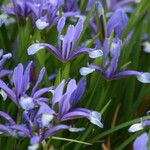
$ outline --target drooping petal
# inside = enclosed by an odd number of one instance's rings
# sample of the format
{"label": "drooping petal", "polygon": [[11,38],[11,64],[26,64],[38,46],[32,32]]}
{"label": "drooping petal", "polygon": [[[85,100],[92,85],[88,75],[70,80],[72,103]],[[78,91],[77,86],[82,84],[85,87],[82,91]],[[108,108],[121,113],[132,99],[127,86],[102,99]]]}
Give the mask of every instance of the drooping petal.
{"label": "drooping petal", "polygon": [[27,126],[21,125],[12,125],[11,128],[20,132],[24,134],[25,136],[30,137],[31,137],[31,136],[30,132],[28,128],[25,127]]}
{"label": "drooping petal", "polygon": [[137,71],[131,70],[125,70],[127,71],[123,71],[112,76],[113,79],[117,78],[121,78],[129,76],[141,76],[142,74],[142,73]]}
{"label": "drooping petal", "polygon": [[81,68],[80,69],[80,73],[82,76],[86,76],[91,73],[95,71],[96,70],[88,67],[83,67]]}
{"label": "drooping petal", "polygon": [[15,122],[7,113],[0,111],[0,117],[4,118],[7,122],[11,125],[15,124]]}
{"label": "drooping petal", "polygon": [[137,76],[137,78],[140,82],[145,83],[150,83],[150,73],[142,73],[141,75]]}
{"label": "drooping petal", "polygon": [[46,48],[40,44],[42,43],[35,43],[33,44],[27,49],[28,55],[33,55],[40,50]]}
{"label": "drooping petal", "polygon": [[45,20],[39,19],[35,22],[37,28],[40,30],[42,30],[49,26],[49,22],[48,24]]}
{"label": "drooping petal", "polygon": [[101,57],[103,54],[104,53],[100,50],[95,50],[90,52],[89,53],[89,57],[93,59],[99,57]]}
{"label": "drooping petal", "polygon": [[9,70],[1,70],[0,73],[0,78],[4,77],[5,76],[9,75],[13,73],[13,71]]}
{"label": "drooping petal", "polygon": [[10,134],[8,135],[14,136],[14,132],[13,131],[9,126],[0,124],[0,134],[5,133]]}
{"label": "drooping petal", "polygon": [[44,133],[43,138],[44,139],[48,138],[48,137],[53,135],[58,132],[66,129],[70,129],[70,126],[65,125],[61,124],[62,125],[58,125],[51,128]]}
{"label": "drooping petal", "polygon": [[16,96],[14,92],[1,80],[0,81],[0,88],[2,88],[7,94],[10,98],[12,100],[17,104]]}
{"label": "drooping petal", "polygon": [[63,121],[66,120],[70,120],[80,118],[86,118],[90,120],[90,122],[100,127],[101,129],[103,126],[104,125],[100,122],[101,120],[101,114],[95,111],[93,111],[83,108],[77,108],[69,112],[62,116],[61,120]]}
{"label": "drooping petal", "polygon": [[135,123],[137,124],[133,124],[128,130],[130,132],[136,132],[140,130],[144,129],[144,127],[142,123]]}

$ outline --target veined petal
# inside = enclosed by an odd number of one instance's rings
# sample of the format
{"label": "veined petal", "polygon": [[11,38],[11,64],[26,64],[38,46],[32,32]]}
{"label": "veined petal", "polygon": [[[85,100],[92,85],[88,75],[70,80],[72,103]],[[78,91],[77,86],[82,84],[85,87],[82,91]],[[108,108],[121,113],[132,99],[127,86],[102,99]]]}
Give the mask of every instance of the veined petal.
{"label": "veined petal", "polygon": [[95,58],[103,56],[103,54],[102,50],[94,50],[89,52],[89,57],[94,59]]}
{"label": "veined petal", "polygon": [[142,123],[135,123],[137,124],[133,124],[128,130],[130,132],[136,132],[140,130],[144,129],[144,127]]}
{"label": "veined petal", "polygon": [[144,73],[138,76],[137,77],[138,80],[143,83],[150,83],[150,73]]}
{"label": "veined petal", "polygon": [[81,69],[80,67],[80,74],[83,76],[85,76],[95,71],[95,69],[90,68],[86,67],[82,67]]}
{"label": "veined petal", "polygon": [[103,128],[103,124],[99,121],[101,121],[101,114],[95,111],[92,111],[89,117],[91,123],[92,123],[96,125],[101,128]]}
{"label": "veined petal", "polygon": [[45,21],[41,19],[38,19],[35,23],[37,28],[40,30],[42,30],[49,26],[49,25],[50,24]]}
{"label": "veined petal", "polygon": [[40,44],[42,43],[36,43],[34,44],[33,44],[27,49],[28,55],[33,55],[40,50],[46,48]]}

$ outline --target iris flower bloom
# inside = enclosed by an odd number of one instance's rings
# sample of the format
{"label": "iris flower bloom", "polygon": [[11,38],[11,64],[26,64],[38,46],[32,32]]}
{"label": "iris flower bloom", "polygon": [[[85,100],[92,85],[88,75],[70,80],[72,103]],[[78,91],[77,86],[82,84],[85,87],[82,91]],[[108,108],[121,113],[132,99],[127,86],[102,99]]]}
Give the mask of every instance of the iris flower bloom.
{"label": "iris flower bloom", "polygon": [[57,15],[59,8],[61,5],[61,3],[56,0],[55,1],[39,0],[13,0],[11,4],[12,4],[13,7],[4,7],[3,9],[7,14],[16,15],[25,18],[29,16],[31,17],[33,21],[36,25],[39,30],[41,30],[49,26],[52,26],[56,24],[58,20],[58,15]]}
{"label": "iris flower bloom", "polygon": [[[145,132],[143,133],[135,139],[134,143],[133,144],[133,149],[136,150],[140,149],[143,150],[148,150],[148,147],[147,146],[149,137],[147,132]],[[142,118],[140,123],[138,123],[134,124],[130,127],[128,131],[131,133],[133,133],[144,129],[145,128],[150,126],[150,120],[144,120],[143,122]]]}
{"label": "iris flower bloom", "polygon": [[[10,136],[12,136],[16,138],[18,137],[22,137],[22,138],[26,137],[30,139],[30,146],[28,146],[28,150],[34,149],[34,150],[38,149],[40,142],[57,133],[58,132],[66,129],[70,131],[71,132],[76,132],[84,130],[81,128],[73,128],[70,126],[63,124],[58,125],[54,126],[50,123],[53,118],[53,116],[48,113],[46,108],[46,111],[45,108],[41,108],[44,106],[41,106],[37,111],[33,110],[23,112],[22,118],[22,122],[19,124],[16,123],[7,113],[0,111],[0,117],[6,120],[6,122],[5,124],[1,124],[0,122],[0,134],[4,134],[4,133]],[[50,110],[51,114],[52,113],[54,112]],[[42,123],[42,127],[41,125],[40,123]],[[38,121],[41,120],[41,122]],[[50,126],[45,126],[48,125]]]}
{"label": "iris flower bloom", "polygon": [[39,75],[38,79],[36,83],[32,89],[31,94],[27,94],[27,92],[30,86],[30,74],[32,63],[31,61],[26,68],[25,71],[22,64],[20,64],[14,69],[13,74],[12,80],[14,87],[13,89],[9,88],[5,82],[1,80],[0,81],[0,88],[4,90],[7,94],[10,99],[19,106],[21,106],[24,110],[28,110],[34,107],[35,104],[41,101],[46,101],[49,99],[41,96],[50,90],[52,90],[53,87],[45,87],[39,90],[37,90],[39,84],[42,80],[45,72],[45,68],[42,68]]}
{"label": "iris flower bloom", "polygon": [[3,69],[3,66],[6,61],[12,57],[11,53],[10,53],[3,55],[3,50],[0,50],[0,78],[1,78],[12,73],[12,71],[11,70],[7,70]]}
{"label": "iris flower bloom", "polygon": [[[23,106],[24,110],[21,119],[23,120],[19,123],[16,123],[7,113],[0,111],[0,117],[6,120],[6,124],[0,124],[0,131],[2,135],[4,133],[14,137],[26,137],[30,139],[30,144],[31,144],[28,148],[28,149],[32,149],[32,148],[36,149],[39,147],[39,143],[58,132],[63,130],[66,129],[70,131],[71,132],[77,132],[82,131],[85,129],[83,128],[75,128],[69,125],[62,124],[58,124],[61,122],[67,120],[71,120],[79,118],[86,118],[90,120],[90,122],[102,128],[103,124],[100,122],[101,118],[101,114],[95,111],[92,111],[88,109],[82,108],[75,108],[75,106],[83,95],[85,89],[86,81],[85,79],[79,80],[81,81],[77,84],[76,85],[76,81],[73,79],[69,81],[65,94],[64,92],[63,94],[64,89],[65,81],[63,80],[53,93],[52,106],[51,108],[47,102],[48,101],[41,101],[39,98],[36,102],[35,107],[32,107],[33,105],[31,101],[30,102],[31,97],[25,98],[24,97],[24,101],[20,100],[20,105]],[[24,74],[24,78],[14,78],[19,80],[20,82],[21,83],[25,81],[24,79],[28,80],[28,76],[27,75],[25,79],[25,76],[30,69],[30,68],[31,62],[27,67]],[[12,91],[7,87],[4,88],[8,95],[12,95]],[[57,102],[59,107],[58,111],[54,111]],[[53,127],[52,120],[56,122],[57,122],[58,125],[54,126]],[[40,78],[36,84],[36,87],[40,81],[41,81],[42,77],[40,77]],[[17,83],[17,87],[20,86],[20,88],[22,84],[18,84]],[[36,92],[37,93],[38,93],[44,89],[42,89]],[[23,89],[27,86],[22,86],[22,90]],[[20,73],[22,77],[22,75],[21,71],[16,73]],[[33,94],[36,95],[41,95],[41,93],[39,94]],[[37,89],[33,87],[34,91]],[[18,67],[22,67],[19,64]],[[18,71],[21,68],[17,68]]]}
{"label": "iris flower bloom", "polygon": [[150,73],[145,73],[137,71],[131,70],[127,70],[119,72],[119,73],[117,72],[118,62],[120,55],[120,48],[122,44],[122,41],[118,39],[113,39],[112,43],[111,43],[109,38],[106,38],[106,39],[103,46],[103,59],[102,66],[98,66],[90,64],[88,64],[88,67],[82,67],[80,70],[80,74],[84,76],[89,75],[87,74],[91,73],[96,70],[102,74],[102,76],[108,80],[111,80],[125,77],[132,76],[136,76],[139,81],[143,83],[150,83]]}
{"label": "iris flower bloom", "polygon": [[[95,49],[94,48],[76,47],[76,43],[80,36],[83,28],[83,18],[80,18],[76,25],[77,26],[71,25],[69,25],[66,35],[62,35],[62,31],[65,25],[65,17],[62,17],[59,21],[57,26],[58,36],[58,46],[57,48],[50,44],[46,43],[36,43],[31,45],[27,50],[29,55],[33,55],[34,54],[40,50],[44,48],[48,48],[50,51],[52,53],[57,57],[63,62],[66,62],[81,54],[82,53],[86,53],[90,52],[95,51]],[[96,54],[99,55],[97,56],[102,55],[101,51],[98,50],[98,52],[96,49]]]}

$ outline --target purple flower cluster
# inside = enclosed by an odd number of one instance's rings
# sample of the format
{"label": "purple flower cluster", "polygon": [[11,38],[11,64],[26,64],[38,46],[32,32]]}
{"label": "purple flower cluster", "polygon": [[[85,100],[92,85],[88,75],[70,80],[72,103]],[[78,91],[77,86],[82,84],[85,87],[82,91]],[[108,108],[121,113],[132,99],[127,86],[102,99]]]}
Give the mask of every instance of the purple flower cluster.
{"label": "purple flower cluster", "polygon": [[[40,43],[40,41],[29,46],[27,50],[28,55],[33,55],[42,49],[47,49],[62,62],[65,63],[86,52],[92,60],[98,57],[102,57],[102,62],[98,65],[91,64],[87,63],[87,67],[80,68],[80,75],[85,76],[97,70],[106,80],[112,80],[132,76],[136,76],[139,81],[143,83],[150,83],[150,73],[131,70],[118,70],[118,63],[123,43],[121,36],[128,23],[128,19],[127,15],[123,9],[129,3],[135,2],[135,0],[124,0],[120,1],[114,0],[106,0],[107,8],[113,12],[109,15],[109,19],[105,23],[106,17],[105,19],[104,9],[101,3],[93,0],[87,0],[85,12],[86,13],[91,9],[91,5],[95,3],[95,10],[89,22],[89,26],[93,31],[93,37],[101,30],[102,36],[96,39],[93,48],[86,47],[86,44],[81,44],[79,41],[84,29],[84,25],[87,24],[79,9],[78,2],[77,0],[11,0],[9,5],[2,8],[5,13],[11,15],[16,16],[21,20],[30,17],[33,23],[40,30],[56,25],[58,34],[57,39],[57,46],[44,42]],[[32,70],[34,66],[33,60],[29,62],[25,69],[21,63],[12,70],[7,70],[3,69],[3,63],[12,57],[10,53],[3,55],[3,50],[0,50],[0,87],[3,91],[16,105],[18,109],[18,116],[14,119],[6,113],[0,110],[0,117],[4,119],[6,123],[0,123],[0,134],[6,134],[15,137],[28,137],[30,140],[30,145],[27,149],[37,149],[42,142],[59,131],[66,130],[73,132],[78,132],[84,130],[84,128],[76,128],[74,124],[69,124],[64,121],[67,121],[82,118],[86,118],[93,124],[103,129],[103,125],[101,122],[101,115],[99,112],[85,108],[76,107],[84,93],[86,85],[86,79],[82,78],[77,84],[76,79],[62,80],[57,87],[51,86],[46,87],[41,84],[43,80],[46,69],[44,66],[41,70],[37,79],[34,83],[32,79],[33,77]],[[143,148],[146,144],[148,140],[148,134],[144,133],[134,141],[134,149],[138,149],[140,146]],[[128,131],[133,132],[143,129],[145,127],[150,125],[150,121],[141,121],[143,122],[133,125]],[[74,22],[69,25],[66,31],[66,26],[68,17],[76,17],[76,24],[72,25]],[[6,81],[1,79],[1,78],[9,74],[11,78],[10,84],[7,84]],[[130,34],[126,38],[130,41]],[[141,141],[145,141],[141,145]],[[48,96],[50,94],[52,98]]]}
{"label": "purple flower cluster", "polygon": [[[22,112],[22,120],[19,124],[14,121],[9,115],[4,112],[0,111],[0,116],[6,120],[6,124],[0,124],[0,132],[8,134],[15,137],[21,136],[22,137],[27,137],[31,139],[30,142],[31,146],[30,147],[34,146],[38,146],[39,142],[40,142],[59,131],[66,129],[72,132],[76,132],[84,130],[84,128],[75,128],[70,125],[62,124],[63,121],[76,119],[79,118],[87,118],[92,123],[102,128],[103,126],[101,122],[101,114],[95,111],[90,110],[85,108],[76,108],[76,105],[81,98],[84,92],[86,84],[86,79],[81,79],[78,85],[75,80],[71,79],[68,83],[67,88],[65,94],[64,91],[65,84],[65,80],[63,80],[55,90],[53,86],[42,88],[38,90],[39,83],[42,81],[45,72],[45,68],[41,69],[39,76],[34,86],[32,88],[31,75],[31,71],[33,62],[29,62],[27,66],[24,71],[22,63],[20,64],[14,69],[12,77],[12,85],[15,87],[9,88],[4,81],[0,80],[0,88],[4,90],[7,94],[10,99],[15,103]],[[53,92],[52,104],[49,104],[49,98],[44,96],[47,92]],[[54,110],[57,103],[58,105],[58,110]],[[53,125],[52,121],[58,124],[59,125]]]}

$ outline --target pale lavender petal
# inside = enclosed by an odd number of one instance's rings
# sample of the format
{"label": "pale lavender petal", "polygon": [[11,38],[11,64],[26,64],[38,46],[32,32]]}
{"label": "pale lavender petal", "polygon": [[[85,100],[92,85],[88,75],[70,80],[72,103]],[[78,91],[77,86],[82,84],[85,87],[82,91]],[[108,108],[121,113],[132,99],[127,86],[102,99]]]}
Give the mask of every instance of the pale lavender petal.
{"label": "pale lavender petal", "polygon": [[76,89],[75,90],[71,95],[70,97],[70,101],[71,107],[74,107],[78,102],[82,96],[85,90],[86,84],[86,79],[84,78],[80,80],[78,84]]}
{"label": "pale lavender petal", "polygon": [[32,61],[31,61],[26,68],[24,72],[23,79],[23,84],[22,91],[25,92],[26,92],[27,88],[28,90],[30,79],[30,73],[31,67],[33,63]]}
{"label": "pale lavender petal", "polygon": [[79,71],[82,76],[86,76],[91,73],[95,71],[96,70],[91,68],[85,67],[80,68],[80,71]]}
{"label": "pale lavender petal", "polygon": [[38,136],[33,136],[30,141],[31,146],[32,145],[37,144],[40,142],[40,137]]}
{"label": "pale lavender petal", "polygon": [[22,92],[23,77],[23,66],[24,65],[20,64],[14,69],[13,76],[13,81],[15,88],[16,92],[15,90],[17,97],[18,98]]}
{"label": "pale lavender petal", "polygon": [[147,133],[143,133],[143,134],[136,138],[136,139],[133,144],[133,149],[136,150],[148,150],[147,146],[148,138],[148,134]]}
{"label": "pale lavender petal", "polygon": [[65,17],[61,17],[58,22],[57,29],[57,30],[59,34],[60,35],[65,25],[66,18]]}
{"label": "pale lavender petal", "polygon": [[143,83],[150,83],[150,73],[141,73],[143,74],[139,74],[137,77],[138,81],[142,82]]}
{"label": "pale lavender petal", "polygon": [[40,71],[40,73],[37,81],[35,85],[32,90],[32,95],[31,93],[32,97],[36,91],[39,84],[42,80],[44,76],[46,68],[44,66]]}
{"label": "pale lavender petal", "polygon": [[54,108],[54,105],[61,100],[63,93],[64,86],[65,84],[65,80],[63,80],[58,86],[55,90],[53,95],[52,104],[52,108]]}

